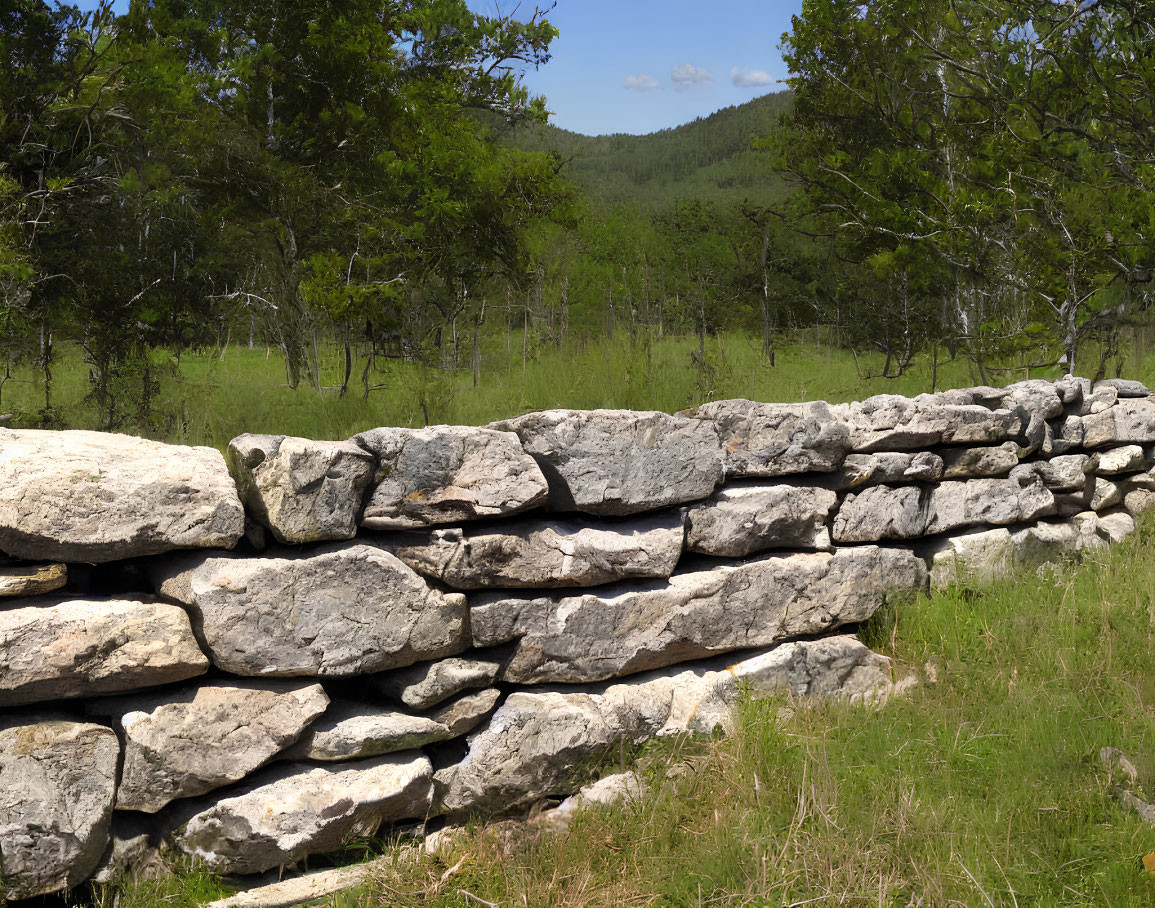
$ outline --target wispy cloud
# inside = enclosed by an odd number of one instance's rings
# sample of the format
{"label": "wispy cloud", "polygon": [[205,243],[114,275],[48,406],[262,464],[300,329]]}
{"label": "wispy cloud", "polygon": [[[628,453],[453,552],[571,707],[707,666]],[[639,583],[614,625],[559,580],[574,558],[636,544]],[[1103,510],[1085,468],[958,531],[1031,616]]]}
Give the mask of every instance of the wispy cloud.
{"label": "wispy cloud", "polygon": [[646,92],[654,90],[659,87],[659,81],[651,75],[642,73],[631,75],[627,77],[624,83],[624,89],[642,92]]}
{"label": "wispy cloud", "polygon": [[774,79],[766,72],[762,70],[749,70],[733,67],[731,73],[731,80],[733,85],[739,87],[762,87],[774,84]]}
{"label": "wispy cloud", "polygon": [[688,62],[672,68],[670,76],[676,90],[681,91],[686,91],[697,85],[713,84],[713,77],[709,71],[702,67],[696,67]]}

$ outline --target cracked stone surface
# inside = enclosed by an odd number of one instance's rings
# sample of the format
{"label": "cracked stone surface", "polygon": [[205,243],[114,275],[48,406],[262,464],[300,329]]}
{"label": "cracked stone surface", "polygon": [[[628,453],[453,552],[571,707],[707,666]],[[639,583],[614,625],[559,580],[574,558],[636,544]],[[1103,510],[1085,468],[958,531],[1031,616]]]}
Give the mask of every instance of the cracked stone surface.
{"label": "cracked stone surface", "polygon": [[926,534],[945,532],[964,527],[984,524],[997,526],[1028,522],[1053,513],[1055,507],[1053,494],[1027,465],[1020,465],[1005,479],[973,479],[965,481],[944,482],[928,491]]}
{"label": "cracked stone surface", "polygon": [[549,508],[554,511],[576,511],[601,516],[624,516],[707,498],[723,478],[722,448],[712,422],[655,412],[615,410],[548,410],[493,424],[493,428],[515,432],[527,452],[536,460],[549,483]]}
{"label": "cracked stone surface", "polygon": [[857,699],[885,689],[890,681],[889,660],[873,653],[853,637],[844,635],[817,640],[792,642],[733,664],[717,659],[704,664],[653,672],[627,681],[583,689],[557,688],[513,692],[485,726],[469,737],[468,752],[462,761],[437,773],[435,786],[438,808],[451,815],[515,813],[526,809],[543,797],[570,795],[589,781],[610,750],[624,742],[639,743],[650,738],[687,731],[708,732],[720,725],[728,728],[741,686],[760,693],[784,688],[799,696],[838,696]]}
{"label": "cracked stone surface", "polygon": [[833,537],[836,543],[870,542],[888,539],[910,539],[924,535],[927,521],[924,490],[917,486],[893,486],[879,485],[848,495],[839,509],[833,524]]}
{"label": "cracked stone surface", "polygon": [[841,471],[832,488],[839,490],[853,490],[881,484],[899,484],[915,482],[937,482],[943,478],[944,466],[943,457],[931,452],[882,452],[873,454],[850,454],[845,458]]}
{"label": "cracked stone surface", "polygon": [[1040,478],[1045,486],[1055,492],[1069,492],[1083,490],[1087,481],[1087,473],[1092,472],[1094,463],[1090,456],[1083,454],[1071,454],[1052,457],[1049,461],[1040,461],[1030,464],[1031,468]]}
{"label": "cracked stone surface", "polygon": [[329,699],[320,685],[288,682],[212,681],[199,686],[160,693],[122,697],[89,703],[85,710],[91,715],[111,718],[124,737],[124,761],[116,802],[117,809],[154,813],[175,799],[199,795],[240,780],[297,740],[313,720],[325,712]]}
{"label": "cracked stone surface", "polygon": [[353,701],[338,701],[302,735],[299,741],[282,754],[285,759],[333,762],[358,759],[420,748],[452,737],[447,726],[431,718],[413,715]]}
{"label": "cracked stone surface", "polygon": [[851,449],[856,453],[870,453],[882,451],[907,451],[943,444],[963,445],[996,444],[1015,439],[1021,428],[1020,417],[1007,409],[992,410],[980,405],[963,405],[941,404],[933,400],[910,399],[897,395],[882,394],[860,402],[841,405],[833,408],[838,415],[849,423]]}
{"label": "cracked stone surface", "polygon": [[411,709],[426,710],[465,690],[489,687],[493,683],[501,669],[501,661],[471,657],[452,657],[435,662],[421,663],[374,677],[371,682],[383,695],[400,702]]}
{"label": "cracked stone surface", "polygon": [[193,615],[198,637],[217,667],[241,676],[350,676],[381,671],[460,652],[466,646],[466,602],[463,595],[439,593],[394,556],[374,546],[357,543],[338,543],[312,549],[267,552],[258,558],[202,555],[159,561],[150,567],[159,593],[185,605]]}
{"label": "cracked stone surface", "polygon": [[1089,448],[1096,448],[1111,445],[1146,444],[1155,438],[1155,400],[1144,398],[1121,400],[1101,410],[1082,417],[1084,435],[1083,444]]}
{"label": "cracked stone surface", "polygon": [[726,475],[731,478],[777,476],[811,472],[827,472],[839,469],[849,449],[849,428],[825,402],[788,404],[762,403],[736,399],[711,402],[678,414],[712,421],[723,446]]}
{"label": "cracked stone surface", "polygon": [[1018,446],[1015,442],[1008,442],[998,446],[945,449],[939,452],[942,457],[944,465],[943,480],[1005,476],[1019,463]]}
{"label": "cracked stone surface", "polygon": [[365,491],[373,475],[376,464],[372,455],[353,442],[315,441],[297,437],[245,434],[230,441],[227,457],[228,464],[248,513],[271,531],[281,543],[301,543],[350,539],[355,536]]}
{"label": "cracked stone surface", "polygon": [[686,546],[689,551],[713,556],[740,557],[773,548],[817,550],[829,550],[831,546],[827,520],[837,501],[836,493],[827,489],[786,484],[745,484],[725,487],[706,502],[689,508]]}
{"label": "cracked stone surface", "polygon": [[593,682],[738,649],[766,646],[793,637],[822,632],[843,624],[865,620],[882,604],[890,591],[923,588],[927,579],[925,562],[909,552],[866,546],[834,552],[774,555],[738,564],[676,574],[666,583],[625,584],[586,594],[525,597],[485,594],[475,598],[471,618],[475,646],[487,646],[516,641],[514,653],[501,678],[514,683]]}
{"label": "cracked stone surface", "polygon": [[630,578],[665,578],[671,575],[681,555],[685,533],[683,516],[676,510],[610,523],[592,523],[582,520],[523,520],[482,528],[466,527],[386,536],[376,541],[418,572],[456,589],[581,587],[600,585]]}
{"label": "cracked stone surface", "polygon": [[526,453],[515,434],[490,428],[436,426],[423,429],[380,428],[359,434],[353,440],[376,458],[377,467],[373,480],[373,488],[360,520],[365,527],[384,530],[417,528],[484,518],[514,515],[545,504],[548,494],[548,484],[535,460]]}
{"label": "cracked stone surface", "polygon": [[230,874],[253,874],[294,862],[307,855],[334,851],[355,837],[372,835],[383,822],[424,818],[429,800],[432,769],[429,759],[414,751],[329,767],[295,763],[276,764],[252,777],[249,783],[229,791],[217,799],[192,804],[179,819],[179,824],[166,837],[169,844],[202,863],[212,872]]}
{"label": "cracked stone surface", "polygon": [[1094,471],[1100,475],[1113,476],[1128,473],[1140,472],[1150,467],[1151,462],[1142,446],[1132,444],[1100,452],[1094,455]]}
{"label": "cracked stone surface", "polygon": [[118,692],[184,680],[205,673],[210,663],[197,645],[187,614],[179,607],[145,597],[126,597],[117,599],[57,599],[15,600],[0,610],[0,707]]}
{"label": "cracked stone surface", "polygon": [[88,431],[19,430],[0,428],[0,550],[20,559],[72,562],[103,562],[159,553],[180,548],[231,548],[244,533],[244,512],[221,453],[213,448],[169,445],[130,436]]}
{"label": "cracked stone surface", "polygon": [[42,595],[61,589],[67,584],[68,576],[67,566],[63,564],[0,564],[0,598]]}
{"label": "cracked stone surface", "polygon": [[0,893],[7,899],[17,900],[72,888],[87,879],[98,865],[107,844],[116,781],[119,746],[115,734],[108,727],[45,715],[37,719],[11,717],[0,720]]}

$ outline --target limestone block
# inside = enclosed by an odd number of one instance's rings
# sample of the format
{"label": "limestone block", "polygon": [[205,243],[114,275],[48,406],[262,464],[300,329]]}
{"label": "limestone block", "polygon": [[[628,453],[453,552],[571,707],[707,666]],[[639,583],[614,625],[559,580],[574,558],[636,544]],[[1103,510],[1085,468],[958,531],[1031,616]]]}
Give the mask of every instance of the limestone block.
{"label": "limestone block", "polygon": [[827,522],[837,500],[836,493],[828,489],[787,484],[743,484],[724,487],[706,502],[689,507],[686,545],[689,551],[715,556],[740,557],[773,548],[816,550],[829,550],[831,546]]}
{"label": "limestone block", "polygon": [[1000,406],[1011,411],[1017,406],[1024,408],[1030,414],[1045,419],[1051,419],[1062,415],[1064,408],[1063,392],[1052,382],[1040,379],[1034,379],[1013,383],[1002,390]]}
{"label": "limestone block", "polygon": [[280,756],[289,760],[346,761],[419,748],[450,738],[449,728],[434,719],[385,709],[356,701],[338,701],[293,745]]}
{"label": "limestone block", "polygon": [[919,486],[891,486],[882,485],[867,488],[858,493],[848,495],[834,517],[833,538],[836,543],[871,542],[886,539],[910,539],[920,537],[924,534],[927,522],[925,499],[927,493]]}
{"label": "limestone block", "polygon": [[241,676],[314,676],[343,677],[370,673],[458,653],[465,647],[467,603],[461,594],[441,594],[390,553],[363,543],[337,543],[311,549],[270,551],[259,557],[235,557],[224,554],[207,554],[157,561],[150,569],[159,593],[185,605],[193,615],[198,636],[217,667]]}
{"label": "limestone block", "polygon": [[515,432],[527,452],[537,461],[549,482],[549,508],[555,511],[574,511],[603,516],[623,516],[709,497],[723,477],[722,450],[712,422],[673,416],[664,413],[617,410],[552,410],[528,414],[509,421],[492,424],[494,428]]}
{"label": "limestone block", "polygon": [[884,394],[834,408],[851,426],[850,442],[854,453],[915,450],[942,444],[998,444],[1017,437],[1022,427],[1019,416],[1008,410],[991,410],[981,405],[946,405],[925,401],[919,402],[897,395]]}
{"label": "limestone block", "polygon": [[1044,486],[1056,492],[1066,492],[1082,490],[1087,482],[1087,474],[1093,470],[1094,464],[1092,458],[1084,454],[1057,455],[1048,461],[1040,461],[1030,464],[1031,468],[1040,478]]}
{"label": "limestone block", "polygon": [[943,449],[939,452],[944,464],[943,478],[948,480],[987,477],[1005,476],[1019,463],[1018,446],[1015,442],[1007,442],[999,446],[956,448]]}
{"label": "limestone block", "polygon": [[1089,379],[1066,375],[1055,381],[1055,387],[1061,398],[1065,407],[1071,406],[1076,407],[1080,405],[1084,397],[1089,396],[1092,392],[1092,385]]}
{"label": "limestone block", "polygon": [[1142,471],[1151,465],[1142,445],[1132,444],[1099,452],[1094,455],[1093,471],[1099,475],[1111,476]]}
{"label": "limestone block", "polygon": [[623,584],[584,594],[529,597],[487,594],[475,598],[471,618],[475,646],[487,646],[516,641],[514,652],[501,677],[513,683],[592,682],[737,649],[760,647],[867,619],[881,605],[890,591],[924,588],[926,581],[926,563],[909,552],[867,546],[824,553],[773,555],[742,563],[676,574],[667,582]]}
{"label": "limestone block", "polygon": [[928,518],[926,528],[926,534],[942,533],[969,526],[988,525],[999,526],[1032,521],[1052,513],[1055,506],[1054,495],[1041,481],[1028,465],[1020,465],[1005,479],[976,479],[944,482],[928,491],[926,505]]}
{"label": "limestone block", "polygon": [[221,453],[212,448],[175,446],[129,436],[87,431],[0,430],[0,550],[20,559],[74,562],[106,562],[185,548],[232,547],[243,534],[244,512]]}
{"label": "limestone block", "polygon": [[1148,444],[1155,440],[1155,400],[1145,399],[1125,399],[1097,413],[1083,417],[1085,447],[1096,448],[1111,445]]}
{"label": "limestone block", "polygon": [[0,598],[42,595],[61,589],[67,584],[68,576],[67,566],[63,564],[24,564],[18,563],[4,564],[0,563]]}
{"label": "limestone block", "polygon": [[1095,392],[1108,388],[1113,389],[1120,399],[1129,398],[1147,398],[1151,396],[1151,392],[1143,383],[1138,381],[1116,378],[1103,380],[1095,383],[1094,388]]}
{"label": "limestone block", "polygon": [[278,541],[285,543],[301,543],[350,539],[355,536],[365,491],[373,475],[375,464],[373,456],[352,441],[317,441],[294,437],[246,434],[231,440],[228,450],[228,464],[248,513],[271,531]]}
{"label": "limestone block", "polygon": [[1114,507],[1122,502],[1125,490],[1122,484],[1113,482],[1100,477],[1094,477],[1089,506],[1092,511],[1102,511]]}
{"label": "limestone block", "polygon": [[430,793],[431,765],[427,757],[413,751],[332,767],[295,763],[277,764],[258,773],[248,784],[229,790],[223,797],[194,806],[195,811],[167,836],[169,843],[216,873],[239,874],[258,873],[294,862],[307,855],[336,850],[354,837],[372,835],[382,822],[425,817]]}
{"label": "limestone block", "polygon": [[1133,488],[1124,493],[1124,506],[1128,512],[1137,516],[1155,507],[1155,491],[1139,488]]}
{"label": "limestone block", "polygon": [[21,718],[0,719],[0,893],[7,899],[17,900],[71,888],[83,882],[97,866],[106,847],[116,782],[119,747],[115,734],[105,726],[76,722],[63,717]]}
{"label": "limestone block", "polygon": [[684,518],[677,510],[639,516],[622,521],[596,523],[580,520],[524,520],[478,528],[469,527],[394,534],[376,540],[414,570],[456,589],[511,588],[538,588],[592,586],[633,578],[666,578],[672,573],[683,551]]}
{"label": "limestone block", "polygon": [[413,709],[422,710],[428,709],[461,692],[467,690],[487,687],[493,683],[501,669],[500,661],[476,658],[461,658],[455,657],[433,662],[421,663],[376,676],[372,680],[376,688],[387,696]]}
{"label": "limestone block", "polygon": [[440,809],[451,815],[509,813],[524,810],[544,796],[577,791],[614,746],[687,731],[707,732],[719,725],[728,726],[740,685],[761,693],[784,688],[799,696],[839,696],[859,699],[886,688],[890,680],[889,661],[874,654],[850,635],[787,644],[732,665],[717,659],[700,666],[666,669],[625,681],[583,690],[570,688],[518,691],[510,695],[485,727],[471,735],[466,759],[436,774]]}
{"label": "limestone block", "polygon": [[828,472],[838,469],[849,449],[849,428],[824,401],[789,404],[759,403],[745,400],[726,400],[711,402],[679,414],[713,421],[724,450],[726,475],[731,478],[778,476],[811,472]]}
{"label": "limestone block", "polygon": [[916,482],[938,482],[943,478],[944,461],[937,453],[925,452],[883,452],[872,454],[849,454],[844,461],[842,470],[829,486],[839,491],[856,489],[882,484],[898,484]]}
{"label": "limestone block", "polygon": [[1068,415],[1054,421],[1052,425],[1053,439],[1052,445],[1054,454],[1064,454],[1074,449],[1083,447],[1084,441],[1084,432],[1083,417],[1076,415]]}
{"label": "limestone block", "polygon": [[933,589],[940,589],[951,585],[985,584],[1005,576],[1015,563],[1015,549],[1010,532],[1005,527],[981,531],[974,531],[940,540],[934,543],[927,552],[931,562],[930,573],[930,584]]}
{"label": "limestone block", "polygon": [[210,663],[198,647],[187,614],[179,607],[141,597],[127,597],[119,599],[77,599],[17,600],[0,610],[0,707],[74,697],[113,693],[184,680],[206,672]]}
{"label": "limestone block", "polygon": [[215,681],[179,690],[114,698],[87,704],[86,711],[91,715],[112,718],[124,741],[124,761],[116,802],[117,809],[154,813],[175,799],[199,795],[242,779],[298,739],[312,721],[325,712],[329,700],[320,685],[286,682]]}
{"label": "limestone block", "polygon": [[372,491],[361,518],[363,526],[375,529],[406,529],[518,514],[546,503],[548,487],[540,468],[523,449],[516,435],[487,428],[438,426],[423,429],[379,428],[357,435],[353,440],[378,460]]}
{"label": "limestone block", "polygon": [[491,713],[501,697],[501,692],[493,687],[467,694],[441,707],[430,714],[431,718],[443,725],[449,730],[449,737],[457,737],[470,731],[478,725],[485,717]]}

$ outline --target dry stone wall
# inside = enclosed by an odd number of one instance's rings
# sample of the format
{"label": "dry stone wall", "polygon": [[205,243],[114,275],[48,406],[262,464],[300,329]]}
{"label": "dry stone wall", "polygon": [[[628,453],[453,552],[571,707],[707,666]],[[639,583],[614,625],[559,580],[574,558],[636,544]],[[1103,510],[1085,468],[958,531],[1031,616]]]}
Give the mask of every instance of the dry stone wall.
{"label": "dry stone wall", "polygon": [[892,668],[852,635],[889,597],[957,581],[978,582],[1018,564],[1074,556],[1123,537],[1155,495],[1155,398],[1137,382],[1068,379],[949,391],[910,399],[887,394],[847,405],[717,401],[677,415],[603,410],[540,412],[484,427],[379,428],[340,442],[248,435],[233,440],[227,454],[99,433],[0,430],[0,677],[0,890],[17,900],[127,873],[165,847],[231,874],[262,873],[392,824],[513,813],[578,791],[608,751],[653,737],[725,726],[741,687],[863,699],[888,689]]}

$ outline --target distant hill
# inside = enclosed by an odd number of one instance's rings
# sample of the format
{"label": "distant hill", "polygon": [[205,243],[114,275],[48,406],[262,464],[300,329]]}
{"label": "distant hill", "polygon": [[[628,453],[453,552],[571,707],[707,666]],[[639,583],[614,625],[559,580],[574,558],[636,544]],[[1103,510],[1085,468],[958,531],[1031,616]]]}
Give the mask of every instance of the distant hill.
{"label": "distant hill", "polygon": [[620,134],[592,137],[549,126],[522,127],[509,134],[510,142],[528,151],[557,151],[566,163],[564,172],[583,189],[593,203],[608,207],[625,203],[654,211],[678,197],[690,196],[722,202],[769,202],[781,196],[786,188],[783,179],[768,169],[764,154],[753,151],[753,142],[768,135],[780,115],[790,107],[790,93],[779,91],[740,105],[728,107],[682,126],[639,136]]}

